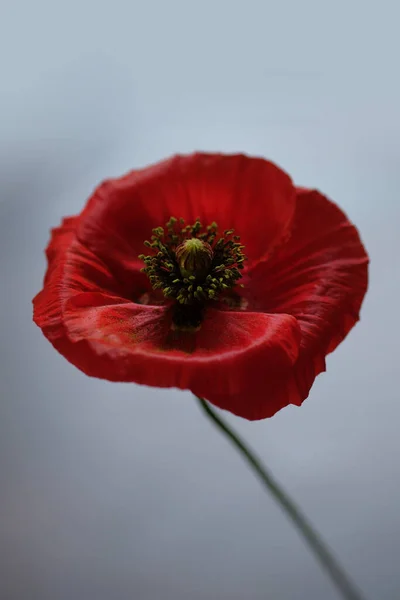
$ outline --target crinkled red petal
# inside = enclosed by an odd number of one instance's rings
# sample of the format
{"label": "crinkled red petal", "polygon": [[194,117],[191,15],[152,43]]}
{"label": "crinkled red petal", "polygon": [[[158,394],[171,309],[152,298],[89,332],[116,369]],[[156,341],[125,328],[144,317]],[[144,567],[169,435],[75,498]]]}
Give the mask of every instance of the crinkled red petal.
{"label": "crinkled red petal", "polygon": [[[287,372],[297,357],[300,336],[296,319],[287,315],[270,315],[259,313],[230,313],[210,309],[201,329],[196,333],[171,330],[171,313],[168,307],[145,306],[132,303],[120,303],[118,298],[99,293],[88,292],[72,297],[67,303],[65,311],[65,325],[69,347],[63,346],[68,359],[89,375],[115,381],[129,381],[159,387],[175,387],[191,390],[200,395],[206,395],[212,390],[217,394],[248,394],[262,384],[266,368],[273,374]],[[73,346],[83,343],[87,346],[84,352],[80,352],[78,360]]]}
{"label": "crinkled red petal", "polygon": [[50,340],[61,337],[65,334],[64,319],[64,311],[65,305],[69,298],[85,291],[102,292],[130,301],[133,293],[139,295],[149,289],[149,283],[147,277],[138,271],[133,272],[129,285],[117,279],[104,262],[76,238],[76,227],[80,217],[70,217],[65,219],[59,227],[52,230],[52,236],[46,251],[48,262],[48,268],[45,276],[43,290],[33,299],[34,313],[34,320]]}
{"label": "crinkled red petal", "polygon": [[131,172],[121,178],[106,181],[94,192],[81,216],[78,233],[79,239],[101,257],[120,276],[142,266],[136,257],[144,251],[143,241],[150,238],[153,228],[165,225],[171,216],[184,218],[190,225],[199,217],[204,226],[216,221],[221,231],[233,228],[240,237],[250,264],[265,258],[284,236],[290,226],[295,206],[295,189],[289,176],[272,163],[260,158],[251,158],[244,155],[230,155],[198,153],[186,156],[176,156],[152,166]]}
{"label": "crinkled red petal", "polygon": [[289,314],[297,319],[301,332],[301,340],[299,356],[289,376],[283,377],[280,381],[266,377],[264,390],[250,398],[208,395],[208,399],[217,405],[242,416],[248,402],[252,405],[253,413],[246,418],[257,419],[270,416],[289,403],[300,405],[308,395],[316,376],[325,369],[325,356],[343,340],[359,318],[359,312],[368,284],[368,257],[356,229],[338,207],[317,191],[299,189],[291,237],[269,261],[258,265],[246,279],[243,294],[247,301],[249,310]]}

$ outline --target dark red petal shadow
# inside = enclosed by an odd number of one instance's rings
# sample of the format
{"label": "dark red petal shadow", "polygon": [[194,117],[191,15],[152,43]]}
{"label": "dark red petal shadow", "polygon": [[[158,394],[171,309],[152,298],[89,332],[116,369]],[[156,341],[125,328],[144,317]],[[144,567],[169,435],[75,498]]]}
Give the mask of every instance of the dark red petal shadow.
{"label": "dark red petal shadow", "polygon": [[[368,284],[368,257],[356,229],[338,207],[317,191],[299,189],[291,237],[270,260],[258,265],[246,279],[243,295],[249,303],[247,309],[293,315],[298,321],[301,331],[301,340],[299,356],[290,377],[266,382],[265,389],[259,394],[247,400],[257,407],[264,406],[263,410],[255,411],[253,418],[265,418],[290,403],[300,405],[307,396],[316,376],[325,369],[325,356],[343,340],[359,318],[359,312]],[[220,397],[209,395],[208,399],[219,406],[241,415],[244,398]]]}
{"label": "dark red petal shadow", "polygon": [[150,238],[153,228],[165,224],[171,216],[184,218],[187,223],[193,223],[198,216],[204,226],[216,221],[221,231],[233,228],[240,235],[250,262],[257,262],[266,256],[278,244],[289,228],[295,205],[295,190],[289,176],[272,163],[260,158],[252,158],[242,155],[204,154],[199,153],[186,156],[178,155],[152,166],[131,172],[121,178],[106,181],[94,192],[81,216],[78,238],[116,271],[135,269],[142,266],[136,257],[144,251],[143,241]]}

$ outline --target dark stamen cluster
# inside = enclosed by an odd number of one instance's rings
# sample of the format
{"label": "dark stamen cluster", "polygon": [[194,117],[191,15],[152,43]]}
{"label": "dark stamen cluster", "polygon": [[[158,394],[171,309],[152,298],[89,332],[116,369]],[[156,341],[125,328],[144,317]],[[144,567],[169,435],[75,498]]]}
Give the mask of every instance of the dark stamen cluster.
{"label": "dark stamen cluster", "polygon": [[[174,300],[180,305],[187,307],[202,308],[208,301],[218,299],[221,293],[234,287],[242,276],[241,272],[245,258],[239,236],[233,236],[234,230],[227,230],[220,236],[216,222],[204,228],[198,218],[193,225],[185,225],[185,220],[171,217],[166,226],[166,230],[162,227],[154,228],[151,240],[143,243],[152,251],[150,255],[140,255],[146,266],[141,270],[148,275],[153,288],[161,290],[166,298]],[[193,242],[194,238],[203,243]],[[186,268],[190,265],[190,273]],[[181,265],[186,265],[185,270]]]}

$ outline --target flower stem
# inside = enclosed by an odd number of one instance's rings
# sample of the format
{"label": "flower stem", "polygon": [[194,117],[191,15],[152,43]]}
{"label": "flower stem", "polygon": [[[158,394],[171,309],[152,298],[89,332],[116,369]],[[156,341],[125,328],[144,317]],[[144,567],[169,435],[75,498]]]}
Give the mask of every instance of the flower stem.
{"label": "flower stem", "polygon": [[222,420],[204,399],[195,396],[199,402],[201,407],[208,417],[215,423],[217,427],[225,433],[231,442],[241,453],[244,459],[250,464],[265,486],[288,516],[296,526],[306,542],[330,577],[345,600],[363,600],[361,594],[350,580],[344,569],[339,564],[313,527],[294,502],[281,487],[263,464],[244,443],[236,433],[230,429],[226,423]]}

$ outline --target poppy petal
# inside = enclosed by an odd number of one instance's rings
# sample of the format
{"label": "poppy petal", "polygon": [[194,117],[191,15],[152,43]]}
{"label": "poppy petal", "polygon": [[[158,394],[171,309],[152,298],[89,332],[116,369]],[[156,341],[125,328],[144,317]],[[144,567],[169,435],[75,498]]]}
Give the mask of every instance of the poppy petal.
{"label": "poppy petal", "polygon": [[218,395],[240,394],[245,398],[246,394],[263,385],[267,372],[271,377],[288,371],[297,358],[300,336],[296,319],[287,315],[270,315],[259,313],[231,313],[210,309],[200,330],[196,333],[171,330],[171,315],[168,307],[145,306],[132,303],[120,303],[117,298],[100,293],[87,292],[71,298],[67,303],[65,311],[65,321],[66,335],[63,341],[62,353],[75,365],[89,375],[114,381],[129,381],[159,387],[175,387],[190,390],[199,395],[206,395],[211,388]]}
{"label": "poppy petal", "polygon": [[[197,394],[210,402],[219,408],[223,409],[248,420],[259,420],[272,417],[280,410],[293,402],[298,397],[298,393],[295,380],[293,376],[294,370],[293,368],[282,373],[271,372],[267,369],[264,373],[264,378],[262,384],[255,388],[251,383],[241,393],[233,394],[217,394],[213,391],[208,390],[205,395]],[[261,365],[260,368],[265,369],[266,365]]]}
{"label": "poppy petal", "polygon": [[101,291],[120,298],[120,301],[132,301],[131,294],[139,295],[148,289],[149,285],[147,278],[144,274],[137,271],[132,276],[129,287],[124,282],[118,281],[101,259],[94,254],[76,239],[76,225],[79,218],[71,217],[63,220],[60,226],[52,230],[51,239],[46,250],[49,265],[45,276],[44,289],[33,299],[34,311],[34,320],[50,340],[64,335],[63,313],[66,301],[71,297],[85,291]]}
{"label": "poppy petal", "polygon": [[178,155],[152,166],[131,172],[121,178],[106,181],[94,192],[81,216],[78,238],[116,270],[139,268],[138,255],[144,251],[143,242],[150,237],[153,228],[164,225],[171,216],[184,218],[191,225],[199,217],[204,226],[216,221],[221,231],[233,228],[240,237],[250,264],[265,258],[284,236],[290,225],[295,206],[295,189],[288,175],[272,163],[260,158],[251,158],[244,155],[230,155],[197,153],[186,156]]}
{"label": "poppy petal", "polygon": [[299,405],[307,396],[316,376],[325,369],[325,355],[335,349],[359,319],[359,312],[368,284],[368,257],[356,229],[337,206],[317,191],[299,189],[295,214],[290,238],[269,261],[258,265],[247,278],[243,294],[247,301],[249,310],[260,310],[270,313],[281,312],[293,315],[298,321],[302,335],[299,357],[292,374],[292,379],[285,384],[290,391],[280,390],[279,406],[287,397],[291,403]]}

